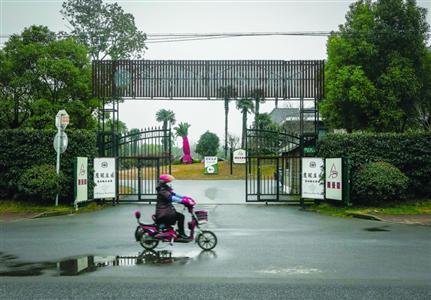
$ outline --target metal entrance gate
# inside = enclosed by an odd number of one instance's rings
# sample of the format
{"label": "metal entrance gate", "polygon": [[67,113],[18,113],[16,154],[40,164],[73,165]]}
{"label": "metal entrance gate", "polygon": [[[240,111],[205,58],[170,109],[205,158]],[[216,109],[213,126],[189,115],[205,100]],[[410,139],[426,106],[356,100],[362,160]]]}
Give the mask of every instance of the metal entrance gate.
{"label": "metal entrance gate", "polygon": [[299,203],[300,185],[300,157],[250,157],[248,159],[246,181],[246,202],[267,202],[278,201]]}
{"label": "metal entrance gate", "polygon": [[150,128],[152,129],[130,132],[120,137],[118,141],[119,153],[117,166],[118,170],[118,195],[119,201],[154,201],[156,198],[156,188],[160,174],[171,172],[171,129]]}
{"label": "metal entrance gate", "polygon": [[272,202],[274,201],[300,203],[301,167],[301,160],[299,155],[300,142],[300,138],[285,132],[257,129],[247,129],[246,144],[247,153],[246,164],[246,202]]}

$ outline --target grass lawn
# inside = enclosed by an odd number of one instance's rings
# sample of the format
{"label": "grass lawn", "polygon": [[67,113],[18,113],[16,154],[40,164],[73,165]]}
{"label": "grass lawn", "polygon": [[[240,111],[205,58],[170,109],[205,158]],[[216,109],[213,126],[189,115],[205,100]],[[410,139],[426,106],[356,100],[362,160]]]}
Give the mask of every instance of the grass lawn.
{"label": "grass lawn", "polygon": [[[230,161],[219,161],[218,166],[219,170],[218,174],[208,175],[204,174],[204,163],[182,164],[172,165],[172,174],[176,179],[185,180],[238,180],[245,179],[245,164],[233,164],[232,175],[230,173]],[[131,179],[138,179],[138,173],[136,168],[120,171],[120,179],[124,180]],[[273,178],[275,171],[275,165],[261,165],[262,177]],[[152,170],[148,170],[144,166],[141,172],[144,174],[151,174],[157,171],[153,168],[148,168]],[[252,166],[253,170],[256,166]]]}
{"label": "grass lawn", "polygon": [[0,213],[28,213],[32,212],[36,213],[57,214],[62,214],[79,213],[99,210],[107,206],[111,206],[108,204],[99,204],[92,202],[76,211],[72,206],[61,205],[57,206],[51,205],[44,205],[25,202],[2,200],[0,203]]}
{"label": "grass lawn", "polygon": [[245,179],[245,165],[241,164],[233,164],[233,171],[231,176],[230,173],[230,161],[222,161],[218,163],[219,170],[218,174],[210,175],[204,175],[204,163],[196,163],[187,165],[181,164],[176,165],[172,165],[172,174],[176,179],[191,180],[215,180],[238,179]]}
{"label": "grass lawn", "polygon": [[319,205],[313,205],[306,208],[307,210],[321,213],[327,215],[345,217],[349,217],[353,213],[357,213],[370,214],[375,213],[379,214],[406,215],[427,214],[431,214],[431,200],[423,200],[419,201],[410,201],[403,203],[388,203],[383,207],[340,207],[332,205],[327,203],[323,203]]}

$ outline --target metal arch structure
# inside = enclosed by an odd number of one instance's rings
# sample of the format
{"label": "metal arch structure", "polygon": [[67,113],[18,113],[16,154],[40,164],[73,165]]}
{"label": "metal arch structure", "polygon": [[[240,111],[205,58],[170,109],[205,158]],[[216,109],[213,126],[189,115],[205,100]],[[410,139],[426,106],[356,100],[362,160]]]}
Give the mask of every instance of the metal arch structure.
{"label": "metal arch structure", "polygon": [[324,91],[324,60],[294,60],[290,61],[280,60],[119,60],[117,61],[93,61],[93,95],[99,99],[119,97],[123,98],[146,99],[221,99],[219,88],[230,86],[236,90],[238,98],[249,97],[251,92],[256,89],[262,90],[265,99],[322,99]]}
{"label": "metal arch structure", "polygon": [[[259,139],[265,136],[277,134],[277,143],[272,149],[252,148],[258,152],[247,155],[247,183],[247,201],[288,201],[295,200],[290,196],[298,194],[300,167],[299,159],[304,153],[304,145],[316,144],[318,133],[317,125],[319,116],[316,103],[324,97],[324,74],[325,64],[323,60],[152,60],[121,60],[107,61],[92,61],[92,82],[93,96],[100,100],[98,143],[100,156],[115,156],[126,165],[133,161],[137,161],[135,168],[139,171],[144,165],[148,167],[151,159],[156,161],[154,175],[160,171],[159,161],[170,155],[170,151],[154,158],[130,157],[125,154],[124,145],[130,145],[131,137],[123,138],[118,134],[119,106],[120,100],[132,99],[151,100],[201,100],[206,101],[223,100],[222,89],[228,88],[236,92],[235,98],[251,98],[258,89],[261,97],[267,100],[294,100],[300,103],[299,136],[250,130],[247,137],[250,150],[253,142],[259,144]],[[266,180],[261,170],[269,165],[275,170],[274,176]],[[304,129],[305,121],[314,120],[314,129],[308,132]],[[109,129],[105,128],[105,118],[108,112],[112,115],[112,122]],[[297,157],[279,154],[289,152],[293,144]],[[292,173],[287,182],[285,172],[279,175],[279,170],[288,170]],[[310,108],[304,103],[311,100],[314,105]],[[266,183],[271,192],[265,193]],[[288,191],[280,189],[285,187],[290,184]],[[142,193],[138,191],[139,201]],[[147,133],[139,132],[140,136]],[[166,130],[161,134],[166,136]],[[251,160],[257,161],[254,165]],[[137,174],[139,180],[140,170]]]}

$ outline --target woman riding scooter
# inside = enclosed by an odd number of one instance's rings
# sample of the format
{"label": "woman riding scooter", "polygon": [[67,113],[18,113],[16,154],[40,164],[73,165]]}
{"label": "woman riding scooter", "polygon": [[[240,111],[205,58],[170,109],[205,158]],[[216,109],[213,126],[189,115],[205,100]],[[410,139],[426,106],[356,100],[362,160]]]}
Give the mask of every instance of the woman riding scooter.
{"label": "woman riding scooter", "polygon": [[188,237],[185,233],[184,228],[184,215],[176,211],[172,203],[172,202],[181,203],[192,200],[190,198],[179,195],[173,192],[173,188],[167,184],[175,180],[174,176],[168,174],[164,174],[159,177],[159,183],[156,188],[157,192],[156,217],[156,222],[159,226],[163,224],[173,226],[178,220],[178,226],[179,238],[184,239],[188,239]]}

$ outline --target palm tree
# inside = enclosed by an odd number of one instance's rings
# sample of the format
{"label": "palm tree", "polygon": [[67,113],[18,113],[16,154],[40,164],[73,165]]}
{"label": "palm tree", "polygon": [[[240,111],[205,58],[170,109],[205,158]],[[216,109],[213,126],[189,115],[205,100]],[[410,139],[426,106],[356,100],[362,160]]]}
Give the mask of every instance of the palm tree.
{"label": "palm tree", "polygon": [[253,112],[254,110],[254,105],[251,99],[247,98],[243,98],[243,99],[238,100],[236,104],[237,109],[241,111],[243,116],[242,132],[241,147],[244,148],[245,146],[246,133],[247,125],[247,114]]}
{"label": "palm tree", "polygon": [[169,127],[174,124],[175,124],[176,120],[175,118],[175,114],[173,111],[164,109],[160,109],[156,114],[156,121],[161,122],[163,122],[163,128],[165,131],[168,127],[168,123],[169,125]]}
{"label": "palm tree", "polygon": [[225,158],[227,157],[228,141],[228,123],[229,103],[230,99],[238,97],[237,96],[237,91],[233,86],[229,85],[225,87],[220,87],[218,90],[219,97],[223,98],[224,99],[225,117],[225,147],[224,145],[225,153]]}
{"label": "palm tree", "polygon": [[190,148],[190,147],[187,135],[188,135],[188,130],[191,125],[190,124],[181,122],[178,126],[174,128],[176,132],[176,135],[182,137],[183,143],[183,151],[184,155],[181,159],[183,163],[188,164],[194,163],[193,162],[193,160],[190,154],[191,153]]}
{"label": "palm tree", "polygon": [[257,124],[258,120],[260,104],[265,102],[264,97],[264,93],[263,89],[255,88],[257,89],[252,90],[251,92],[251,96],[255,101],[255,124]]}
{"label": "palm tree", "polygon": [[[166,133],[169,124],[169,128],[171,128],[171,125],[175,124],[176,120],[175,118],[175,114],[173,111],[164,109],[160,109],[156,114],[156,121],[161,122],[163,122],[163,129],[164,133]],[[169,139],[165,138],[163,139],[164,151],[165,152],[167,152]]]}

